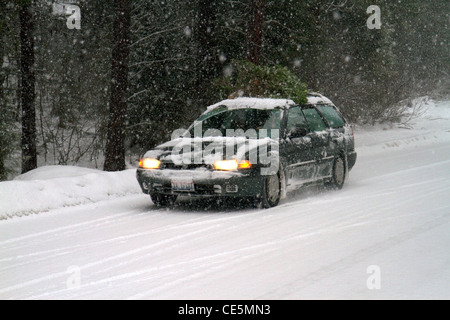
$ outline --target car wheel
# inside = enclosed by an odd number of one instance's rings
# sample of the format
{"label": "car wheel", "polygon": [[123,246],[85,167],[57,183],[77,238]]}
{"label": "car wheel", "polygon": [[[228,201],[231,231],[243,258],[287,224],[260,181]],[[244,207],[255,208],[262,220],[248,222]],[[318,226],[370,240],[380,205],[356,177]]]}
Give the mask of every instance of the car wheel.
{"label": "car wheel", "polygon": [[338,190],[342,189],[344,185],[346,176],[346,168],[344,160],[341,155],[334,160],[332,171],[332,175],[331,179],[327,185],[329,187],[333,189]]}
{"label": "car wheel", "polygon": [[151,194],[150,196],[155,205],[159,207],[168,207],[173,205],[177,199],[177,196],[175,195],[169,195],[155,194]]}
{"label": "car wheel", "polygon": [[266,177],[264,184],[264,189],[263,193],[257,200],[257,205],[262,208],[266,209],[274,207],[278,205],[281,197],[281,182],[279,173],[271,176]]}

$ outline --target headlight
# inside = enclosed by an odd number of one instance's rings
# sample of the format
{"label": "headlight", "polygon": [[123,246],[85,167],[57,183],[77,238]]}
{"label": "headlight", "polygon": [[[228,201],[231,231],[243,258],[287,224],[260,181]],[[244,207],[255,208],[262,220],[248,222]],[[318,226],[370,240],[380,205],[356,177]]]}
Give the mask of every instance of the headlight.
{"label": "headlight", "polygon": [[145,159],[141,159],[139,163],[139,167],[145,169],[159,169],[162,162],[156,159],[144,158]]}
{"label": "headlight", "polygon": [[238,164],[236,160],[223,160],[221,161],[216,161],[214,164],[214,169],[217,170],[221,170],[228,171],[237,170],[238,168]]}
{"label": "headlight", "polygon": [[250,169],[252,167],[252,163],[251,165],[250,161],[246,160],[244,160],[240,162],[238,166],[240,170],[241,169]]}
{"label": "headlight", "polygon": [[238,161],[234,159],[235,160],[228,160],[216,161],[214,164],[214,168],[215,170],[228,171],[232,171],[240,169],[249,169],[253,166],[252,165],[248,160],[246,160],[239,162]]}

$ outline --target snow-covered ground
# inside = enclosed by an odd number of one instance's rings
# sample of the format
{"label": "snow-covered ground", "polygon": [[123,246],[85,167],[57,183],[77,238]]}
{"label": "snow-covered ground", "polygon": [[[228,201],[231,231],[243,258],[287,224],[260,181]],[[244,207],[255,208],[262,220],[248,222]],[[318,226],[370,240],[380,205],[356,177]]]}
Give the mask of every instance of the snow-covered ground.
{"label": "snow-covered ground", "polygon": [[156,209],[148,197],[141,194],[132,170],[119,173],[109,173],[70,167],[46,167],[20,177],[13,181],[0,183],[0,238],[0,299],[262,299],[450,299],[450,102],[430,103],[420,117],[409,121],[409,129],[381,125],[368,128],[356,128],[355,134],[359,158],[343,190],[334,192],[317,187],[305,188],[283,200],[279,206],[269,210],[211,206],[205,208],[202,200],[192,204],[182,201],[172,210]]}

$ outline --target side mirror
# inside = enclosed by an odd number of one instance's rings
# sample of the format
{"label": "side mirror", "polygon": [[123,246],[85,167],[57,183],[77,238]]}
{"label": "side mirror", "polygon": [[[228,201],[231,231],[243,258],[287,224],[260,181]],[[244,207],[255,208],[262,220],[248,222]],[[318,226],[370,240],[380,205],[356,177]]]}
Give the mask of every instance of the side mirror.
{"label": "side mirror", "polygon": [[288,135],[289,138],[300,138],[306,136],[307,134],[308,133],[306,128],[302,128],[298,127],[291,130]]}

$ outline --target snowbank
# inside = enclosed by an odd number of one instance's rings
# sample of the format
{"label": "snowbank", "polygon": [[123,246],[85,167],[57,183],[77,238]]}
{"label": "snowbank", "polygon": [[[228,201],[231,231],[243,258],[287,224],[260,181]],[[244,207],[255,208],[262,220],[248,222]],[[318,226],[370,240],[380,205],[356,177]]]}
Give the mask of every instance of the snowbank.
{"label": "snowbank", "polygon": [[99,170],[81,167],[69,166],[47,166],[38,168],[27,173],[21,175],[15,178],[15,180],[20,181],[46,180],[61,178],[79,177],[90,174],[96,174],[100,172]]}
{"label": "snowbank", "polygon": [[0,220],[27,215],[58,208],[102,201],[112,198],[141,192],[135,177],[135,170],[130,170],[114,173],[110,173],[97,170],[77,167],[65,166],[51,166],[40,168],[18,177],[14,181],[0,182]]}
{"label": "snowbank", "polygon": [[381,153],[387,150],[401,150],[411,148],[419,148],[425,146],[446,142],[450,140],[450,101],[437,101],[429,100],[418,110],[412,107],[410,111],[411,113],[406,122],[394,124],[380,124],[373,126],[355,127],[355,141],[358,154],[372,155]]}

